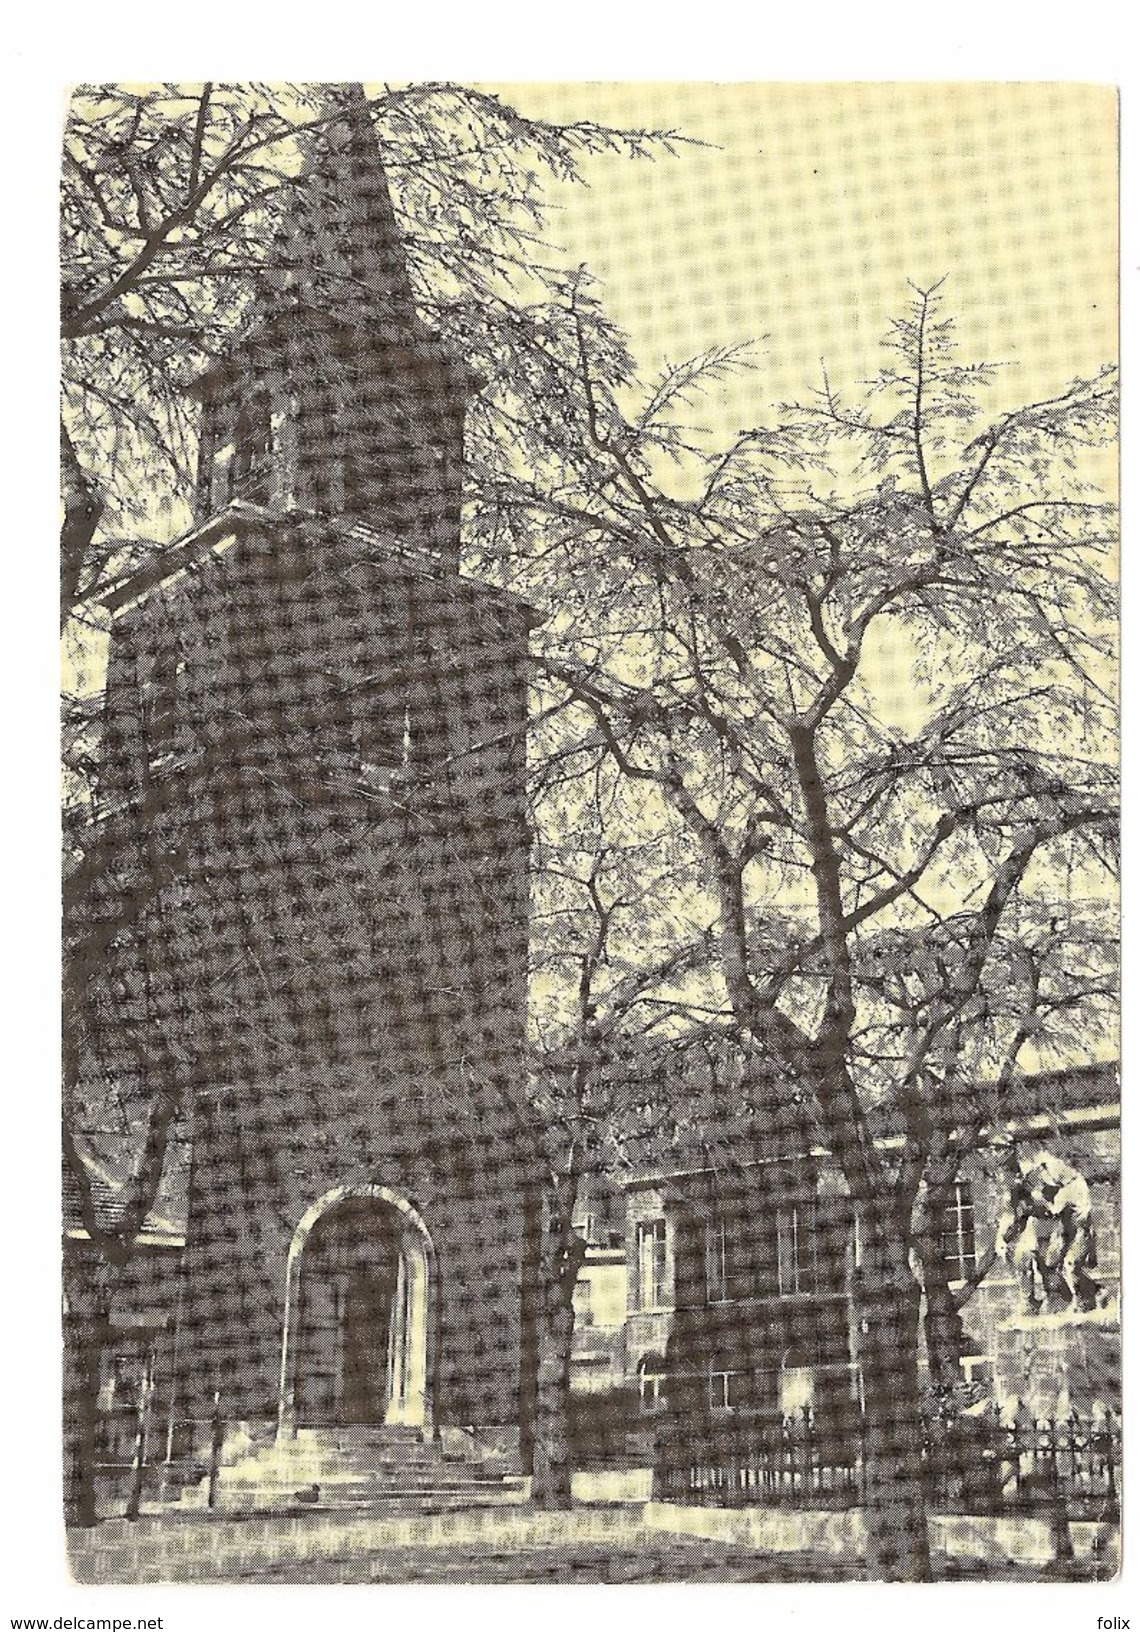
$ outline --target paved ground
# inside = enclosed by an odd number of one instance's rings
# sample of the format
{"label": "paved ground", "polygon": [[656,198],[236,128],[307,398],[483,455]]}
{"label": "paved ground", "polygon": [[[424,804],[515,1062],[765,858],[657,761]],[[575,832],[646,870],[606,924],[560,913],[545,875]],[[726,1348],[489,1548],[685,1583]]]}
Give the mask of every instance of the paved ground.
{"label": "paved ground", "polygon": [[778,1560],[708,1542],[669,1543],[658,1534],[648,1537],[637,1550],[589,1545],[541,1548],[520,1552],[485,1547],[412,1554],[386,1553],[324,1561],[320,1576],[299,1562],[278,1563],[270,1576],[252,1568],[235,1578],[240,1581],[367,1583],[491,1583],[601,1584],[792,1581],[858,1579],[858,1572],[804,1555]]}
{"label": "paved ground", "polygon": [[[860,1561],[843,1562],[811,1553],[768,1555],[709,1542],[665,1541],[658,1531],[638,1551],[586,1546],[546,1549],[523,1553],[471,1548],[434,1557],[384,1555],[328,1561],[329,1573],[318,1576],[298,1563],[276,1565],[271,1575],[252,1570],[233,1579],[247,1582],[340,1583],[593,1584],[680,1583],[812,1583],[862,1580]],[[1027,1583],[1062,1577],[1044,1576],[1042,1571],[959,1563],[952,1568],[946,1559],[935,1560],[935,1578],[942,1580],[1018,1581]],[[1062,1579],[1091,1581],[1097,1578],[1089,1571],[1080,1569]]]}
{"label": "paved ground", "polygon": [[[325,1513],[276,1518],[233,1515],[204,1518],[145,1517],[133,1526],[119,1519],[71,1536],[71,1564],[77,1580],[93,1583],[191,1582],[274,1583],[523,1583],[770,1582],[857,1580],[861,1576],[860,1562],[805,1552],[766,1554],[750,1548],[669,1535],[645,1525],[637,1512],[593,1509],[557,1515],[532,1513],[481,1515],[454,1514],[403,1520]],[[937,1578],[1029,1581],[1096,1578],[1091,1564],[1079,1565],[1065,1574],[974,1560],[952,1561],[935,1559]]]}

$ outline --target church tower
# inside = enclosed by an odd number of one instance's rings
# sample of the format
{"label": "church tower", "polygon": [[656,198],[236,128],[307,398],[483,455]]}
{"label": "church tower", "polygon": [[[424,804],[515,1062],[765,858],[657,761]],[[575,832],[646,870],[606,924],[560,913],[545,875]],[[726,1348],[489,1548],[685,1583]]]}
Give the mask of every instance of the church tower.
{"label": "church tower", "polygon": [[338,516],[457,569],[464,409],[478,382],[422,325],[414,308],[403,250],[365,100],[352,89],[329,98],[331,121],[313,142],[314,154],[284,218],[249,332],[198,386],[203,401],[198,517],[202,521],[233,500]]}
{"label": "church tower", "polygon": [[439,1432],[450,1425],[527,1433],[532,1368],[528,1315],[536,1249],[536,1162],[524,1098],[528,830],[524,812],[529,608],[458,571],[464,410],[479,381],[419,320],[370,114],[359,87],[338,90],[309,145],[246,333],[196,386],[203,420],[195,529],[153,572],[116,597],[107,710],[104,788],[134,861],[157,885],[139,937],[114,978],[121,1070],[141,1085],[164,1081],[194,1113],[191,1193],[173,1365],[179,1413],[201,1420],[217,1392],[223,1417],[260,1433],[360,1424]]}

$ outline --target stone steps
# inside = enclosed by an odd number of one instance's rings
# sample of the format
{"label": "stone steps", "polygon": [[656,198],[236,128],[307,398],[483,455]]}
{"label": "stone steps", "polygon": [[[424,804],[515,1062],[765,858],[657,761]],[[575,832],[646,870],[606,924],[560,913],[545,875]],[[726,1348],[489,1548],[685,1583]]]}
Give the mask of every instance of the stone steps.
{"label": "stone steps", "polygon": [[381,1491],[411,1492],[429,1489],[454,1491],[504,1488],[511,1480],[504,1475],[484,1474],[477,1471],[454,1473],[448,1470],[422,1470],[411,1476],[405,1476],[402,1471],[336,1468],[313,1472],[313,1477],[294,1476],[293,1470],[267,1470],[263,1476],[250,1475],[234,1478],[219,1477],[219,1489],[236,1491],[243,1488],[306,1489],[316,1486],[323,1490],[344,1487],[372,1486]]}
{"label": "stone steps", "polygon": [[[509,1473],[502,1459],[446,1456],[433,1444],[425,1444],[416,1429],[354,1428],[300,1429],[295,1437],[249,1447],[235,1462],[218,1470],[217,1506],[223,1509],[298,1513],[336,1509],[408,1512],[440,1511],[463,1507],[518,1503],[525,1493],[525,1480]],[[204,1480],[183,1492],[178,1506],[192,1510],[205,1508],[208,1482]]]}
{"label": "stone steps", "polygon": [[[315,1492],[265,1485],[244,1489],[219,1485],[216,1503],[217,1510],[299,1514],[337,1510],[365,1511],[374,1510],[408,1513],[517,1505],[526,1499],[525,1481],[517,1479],[499,1486],[473,1485],[442,1487],[427,1485],[417,1489],[381,1488],[371,1481],[347,1482],[322,1486]],[[180,1511],[203,1511],[207,1503],[205,1487],[186,1494],[178,1505]]]}

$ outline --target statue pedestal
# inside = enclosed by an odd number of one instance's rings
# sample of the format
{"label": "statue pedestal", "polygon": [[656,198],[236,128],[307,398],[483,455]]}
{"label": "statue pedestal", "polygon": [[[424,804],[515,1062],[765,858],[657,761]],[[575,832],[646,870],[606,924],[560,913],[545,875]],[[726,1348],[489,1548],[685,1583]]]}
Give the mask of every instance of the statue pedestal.
{"label": "statue pedestal", "polygon": [[1119,1412],[1121,1403],[1121,1359],[1119,1314],[1116,1304],[1084,1313],[1020,1314],[1000,1323],[995,1330],[995,1395],[999,1404],[1014,1396],[1022,1400],[1037,1421],[1069,1415],[1070,1411],[1086,1415],[1096,1403]]}

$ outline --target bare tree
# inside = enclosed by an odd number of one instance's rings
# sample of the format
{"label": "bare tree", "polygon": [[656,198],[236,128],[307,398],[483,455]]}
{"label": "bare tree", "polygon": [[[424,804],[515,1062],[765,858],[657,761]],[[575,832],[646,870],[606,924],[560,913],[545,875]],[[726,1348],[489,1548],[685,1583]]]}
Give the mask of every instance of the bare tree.
{"label": "bare tree", "polygon": [[[260,283],[275,275],[275,227],[300,172],[300,143],[331,117],[323,86],[169,85],[142,90],[113,86],[82,87],[73,98],[63,144],[61,234],[63,384],[61,450],[65,512],[61,573],[61,622],[158,547],[137,530],[178,521],[193,487],[198,425],[186,387],[248,317]],[[646,154],[669,150],[670,135],[613,129],[586,121],[564,126],[528,119],[490,94],[446,83],[387,89],[372,106],[419,309],[427,321],[452,337],[476,370],[489,364],[492,379],[514,379],[518,398],[527,397],[525,358],[532,336],[542,330],[544,302],[563,285],[555,254],[543,241],[543,179],[572,179],[583,156],[601,151]]]}
{"label": "bare tree", "polygon": [[698,919],[678,912],[676,867],[651,839],[628,837],[631,811],[613,766],[598,764],[593,778],[563,777],[557,713],[538,723],[531,818],[539,838],[533,860],[531,932],[531,1112],[541,1135],[546,1169],[538,1304],[534,1500],[543,1507],[569,1507],[572,1464],[568,1417],[574,1291],[587,1249],[575,1226],[586,1185],[633,1169],[648,1143],[685,1125],[693,1109],[679,1089],[671,1056],[690,1039],[697,1018],[687,1001],[694,981],[702,982],[710,954],[709,936]]}
{"label": "bare tree", "polygon": [[[139,854],[107,841],[117,815],[105,807],[99,772],[104,751],[101,673],[108,600],[163,573],[165,542],[189,521],[198,428],[187,386],[249,316],[261,288],[279,274],[275,226],[299,175],[301,145],[331,114],[321,86],[206,85],[150,88],[84,87],[74,97],[63,144],[61,465],[64,504],[60,610],[75,681],[65,701],[64,1154],[91,1251],[76,1262],[69,1292],[72,1417],[90,1426],[97,1333],[159,1189],[171,1131],[195,1099],[193,1037],[179,1035],[169,992],[179,977],[166,928],[202,904],[183,889],[188,832],[168,831]],[[561,127],[527,119],[493,96],[447,84],[387,89],[372,108],[421,316],[446,334],[486,381],[486,406],[473,413],[468,436],[477,451],[508,415],[542,440],[541,372],[526,363],[548,304],[564,305],[564,277],[543,244],[543,179],[574,177],[582,155],[603,150],[634,154],[660,150],[669,139],[584,123]],[[69,1507],[82,1523],[94,1518],[88,1432],[76,1443]],[[222,735],[202,755],[186,785],[186,811],[230,748]],[[94,1179],[99,1157],[109,1159],[122,1184],[110,1213]],[[103,1132],[108,1094],[119,1097],[114,1122],[130,1131],[109,1154]],[[594,336],[603,351],[621,344],[599,319]],[[157,807],[138,812],[140,830],[154,832]],[[249,947],[245,975],[259,982],[256,953]],[[207,913],[199,927],[206,948],[212,932]]]}
{"label": "bare tree", "polygon": [[[1000,1111],[1002,1086],[1028,1061],[1061,1058],[1111,1016],[1115,812],[1113,510],[1087,476],[1113,440],[1115,401],[1111,369],[987,421],[980,398],[993,372],[960,364],[935,290],[915,290],[911,309],[890,327],[885,368],[850,406],[830,386],[702,465],[674,419],[679,397],[738,359],[715,355],[668,374],[640,414],[625,413],[581,326],[576,360],[562,372],[560,407],[578,450],[555,480],[501,489],[482,519],[488,549],[507,551],[518,576],[556,574],[562,596],[557,627],[547,632],[546,675],[575,706],[581,768],[605,756],[698,858],[693,881],[713,902],[720,998],[743,1039],[809,1090],[856,1207],[861,1252],[856,1297],[865,1398],[870,1575],[921,1578],[929,1569],[921,1479],[916,1204],[925,1179],[935,1192],[974,1126]],[[952,1128],[938,1112],[981,1078],[996,1088]],[[876,1144],[873,1118],[885,1112],[903,1136],[895,1150]],[[669,483],[663,453],[688,462],[688,490]],[[586,296],[576,291],[565,323],[576,325]],[[907,705],[890,695],[892,656]]]}
{"label": "bare tree", "polygon": [[[537,698],[544,786],[566,792],[537,813],[558,930],[539,957],[561,962],[558,982],[535,985],[539,1102],[552,1132],[546,1246],[551,1400],[562,1391],[576,1259],[571,1217],[580,1176],[621,1142],[621,1036],[652,1012],[708,1013],[810,1094],[856,1206],[862,1255],[858,1308],[867,1396],[870,1574],[920,1577],[928,1566],[919,1464],[917,1353],[924,1209],[984,1117],[939,1115],[980,1078],[994,1084],[985,1118],[1025,1060],[1060,1058],[1111,1009],[1111,870],[1115,834],[1113,512],[1084,474],[1112,438],[1115,407],[1110,371],[988,420],[981,406],[990,371],[958,364],[935,291],[921,291],[888,335],[889,361],[861,399],[849,405],[829,387],[710,458],[690,433],[693,398],[748,358],[726,350],[671,369],[638,400],[633,362],[584,273],[565,274],[542,246],[540,175],[570,176],[582,152],[653,148],[646,134],[534,124],[480,93],[426,85],[384,94],[376,109],[419,306],[488,382],[468,419],[468,561],[549,608]],[[158,471],[173,504],[187,487],[194,435],[177,386],[243,315],[263,266],[268,224],[295,171],[294,135],[322,115],[311,89],[166,88],[147,94],[95,91],[77,101],[65,167],[64,609],[87,619],[101,589],[133,573],[155,546],[122,544]],[[178,896],[177,840],[92,925],[85,862],[98,729],[83,697],[70,716],[76,771],[73,946],[93,933],[129,965],[141,920]],[[595,796],[620,802],[621,845],[604,822],[554,886],[567,820]],[[166,1108],[147,1105],[125,1221],[145,1217]],[[119,1055],[145,1038],[160,997],[136,974],[111,1009],[131,1020]],[[875,1145],[872,1119],[884,1109],[904,1131],[894,1154]],[[892,706],[884,658],[893,643],[911,707]],[[71,1071],[69,1150],[84,1127],[84,1093]],[[551,1487],[562,1500],[557,1406],[550,1415]],[[185,1062],[173,1057],[168,1074],[193,1096]],[[100,1013],[98,993],[76,1013]]]}

